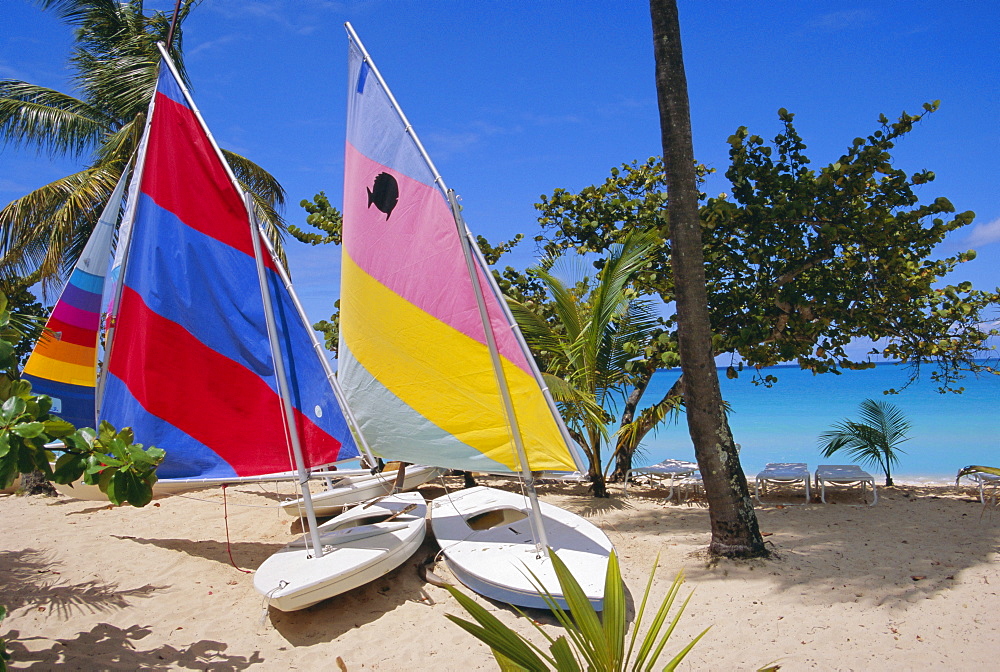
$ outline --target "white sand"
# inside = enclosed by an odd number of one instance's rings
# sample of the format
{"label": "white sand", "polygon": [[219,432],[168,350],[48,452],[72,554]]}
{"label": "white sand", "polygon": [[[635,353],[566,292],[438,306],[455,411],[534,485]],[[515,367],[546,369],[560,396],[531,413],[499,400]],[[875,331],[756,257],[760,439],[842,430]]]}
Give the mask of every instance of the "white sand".
{"label": "white sand", "polygon": [[[752,670],[776,661],[786,670],[993,669],[1000,654],[1000,554],[1000,509],[983,507],[967,488],[912,486],[882,489],[875,508],[856,506],[857,492],[839,492],[830,504],[757,507],[761,527],[777,554],[773,561],[707,561],[704,550],[710,538],[708,512],[702,503],[667,504],[662,490],[630,487],[628,499],[592,500],[577,486],[542,486],[543,498],[589,517],[606,530],[620,555],[630,599],[638,603],[656,553],[663,554],[655,590],[660,597],[681,567],[695,595],[667,653],[672,654],[704,627],[713,627],[680,667],[693,670]],[[0,545],[0,600],[10,611],[0,630],[13,654],[13,668],[62,669],[335,669],[339,655],[349,670],[496,670],[488,649],[445,619],[444,614],[463,612],[444,590],[420,580],[416,565],[437,550],[432,540],[403,567],[369,585],[297,613],[266,611],[249,575],[230,565],[220,489],[162,499],[142,510],[74,500],[0,496],[4,532]],[[252,569],[291,538],[293,523],[276,509],[273,488],[231,486],[226,493],[231,554],[239,567]],[[477,598],[507,623],[519,623],[511,608]],[[444,492],[436,486],[422,488],[428,498]],[[532,617],[551,624],[548,614],[533,610]],[[802,501],[789,490],[786,501]],[[434,572],[450,577],[440,563]]]}

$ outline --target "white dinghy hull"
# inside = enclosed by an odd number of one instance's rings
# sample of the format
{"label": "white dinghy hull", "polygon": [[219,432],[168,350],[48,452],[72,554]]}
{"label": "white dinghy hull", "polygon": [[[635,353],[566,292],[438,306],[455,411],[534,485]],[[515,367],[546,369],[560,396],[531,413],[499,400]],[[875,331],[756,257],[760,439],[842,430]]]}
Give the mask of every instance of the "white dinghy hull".
{"label": "white dinghy hull", "polygon": [[[567,607],[550,559],[537,552],[530,524],[530,503],[524,495],[480,486],[442,496],[431,502],[432,529],[453,574],[470,589],[488,598],[523,607],[548,609],[547,605],[535,585],[532,573],[563,609]],[[540,509],[549,543],[577,580],[591,604],[598,611],[603,610],[604,587],[608,562],[612,544],[604,532],[582,517],[550,504],[540,502]]]}
{"label": "white dinghy hull", "polygon": [[[374,474],[353,475],[338,479],[336,471],[329,475],[334,481],[333,487],[312,495],[312,504],[316,516],[329,516],[338,514],[343,507],[377,498],[391,493],[395,483],[396,471],[386,471]],[[417,465],[408,465],[405,469],[403,491],[410,490],[430,481],[447,471],[436,467]],[[303,503],[301,497],[281,503],[282,510],[290,515],[297,516],[301,515]]]}
{"label": "white dinghy hull", "polygon": [[[314,558],[304,536],[290,543],[263,562],[254,575],[254,588],[267,598],[269,605],[286,612],[303,609],[319,602],[370,582],[390,572],[411,557],[421,545],[425,537],[427,505],[420,493],[401,493],[390,496],[367,508],[358,506],[320,525],[318,529],[325,552],[321,558]],[[411,505],[416,507],[405,513],[399,513]]]}

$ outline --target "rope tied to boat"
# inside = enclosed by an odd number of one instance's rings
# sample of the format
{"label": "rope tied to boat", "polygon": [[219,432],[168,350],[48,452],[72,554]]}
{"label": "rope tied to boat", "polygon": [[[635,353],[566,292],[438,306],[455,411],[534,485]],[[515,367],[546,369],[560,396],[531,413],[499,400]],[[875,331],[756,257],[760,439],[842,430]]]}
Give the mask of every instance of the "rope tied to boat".
{"label": "rope tied to boat", "polygon": [[223,496],[224,516],[224,520],[226,536],[226,545],[228,556],[232,565],[239,571],[245,573],[252,573],[252,571],[240,568],[235,562],[232,555],[230,534],[228,524],[228,509],[227,505],[226,490],[229,484],[223,484],[221,487]]}
{"label": "rope tied to boat", "polygon": [[270,602],[273,595],[276,591],[280,590],[289,585],[288,581],[280,580],[277,586],[272,589],[263,597],[262,604],[262,612],[259,624],[263,626],[266,623],[270,606]]}

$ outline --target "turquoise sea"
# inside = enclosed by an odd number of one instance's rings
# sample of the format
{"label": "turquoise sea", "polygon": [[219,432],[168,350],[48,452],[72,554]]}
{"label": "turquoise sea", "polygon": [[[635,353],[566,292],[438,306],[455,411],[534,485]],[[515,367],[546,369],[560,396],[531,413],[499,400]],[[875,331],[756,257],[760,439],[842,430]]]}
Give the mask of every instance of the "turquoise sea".
{"label": "turquoise sea", "polygon": [[[956,471],[969,464],[1000,466],[1000,375],[969,376],[959,384],[966,388],[963,394],[939,394],[925,369],[923,377],[896,395],[883,395],[882,390],[901,387],[907,378],[906,368],[886,362],[868,370],[816,375],[793,366],[779,366],[761,370],[780,379],[772,388],[752,384],[752,371],[743,370],[737,380],[726,379],[724,370],[719,371],[722,395],[731,406],[729,420],[735,441],[741,445],[741,463],[750,479],[768,462],[807,462],[811,470],[819,464],[851,463],[846,454],[825,459],[816,447],[819,435],[844,418],[858,419],[858,405],[867,398],[895,404],[905,412],[912,425],[910,439],[902,445],[904,453],[892,475],[902,481],[954,483]],[[694,452],[683,415],[677,424],[665,423],[655,435],[648,435],[633,463],[637,466],[651,464],[666,458],[694,460]],[[680,374],[679,370],[662,370],[656,373],[643,399],[646,406],[660,399]],[[869,469],[878,479],[880,472]]]}

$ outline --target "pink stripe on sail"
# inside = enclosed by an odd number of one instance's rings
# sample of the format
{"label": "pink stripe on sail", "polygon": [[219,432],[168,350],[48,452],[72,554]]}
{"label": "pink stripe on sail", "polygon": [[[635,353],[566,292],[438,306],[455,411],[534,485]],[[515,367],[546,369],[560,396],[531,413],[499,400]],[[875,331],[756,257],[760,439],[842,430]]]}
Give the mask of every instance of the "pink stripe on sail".
{"label": "pink stripe on sail", "polygon": [[57,302],[53,312],[52,317],[70,325],[87,329],[97,331],[99,325],[100,317],[98,313],[84,310],[74,307],[63,302]]}
{"label": "pink stripe on sail", "polygon": [[[344,250],[359,267],[404,299],[475,340],[485,344],[482,324],[454,220],[449,206],[439,189],[425,185],[363,156],[347,142],[345,161],[344,228]],[[487,293],[487,309],[500,352],[508,360],[529,373],[531,369],[500,307],[488,291],[488,282],[479,269],[480,280]],[[389,173],[397,180],[399,191],[398,203],[388,216],[369,202],[368,192],[379,173]]]}

